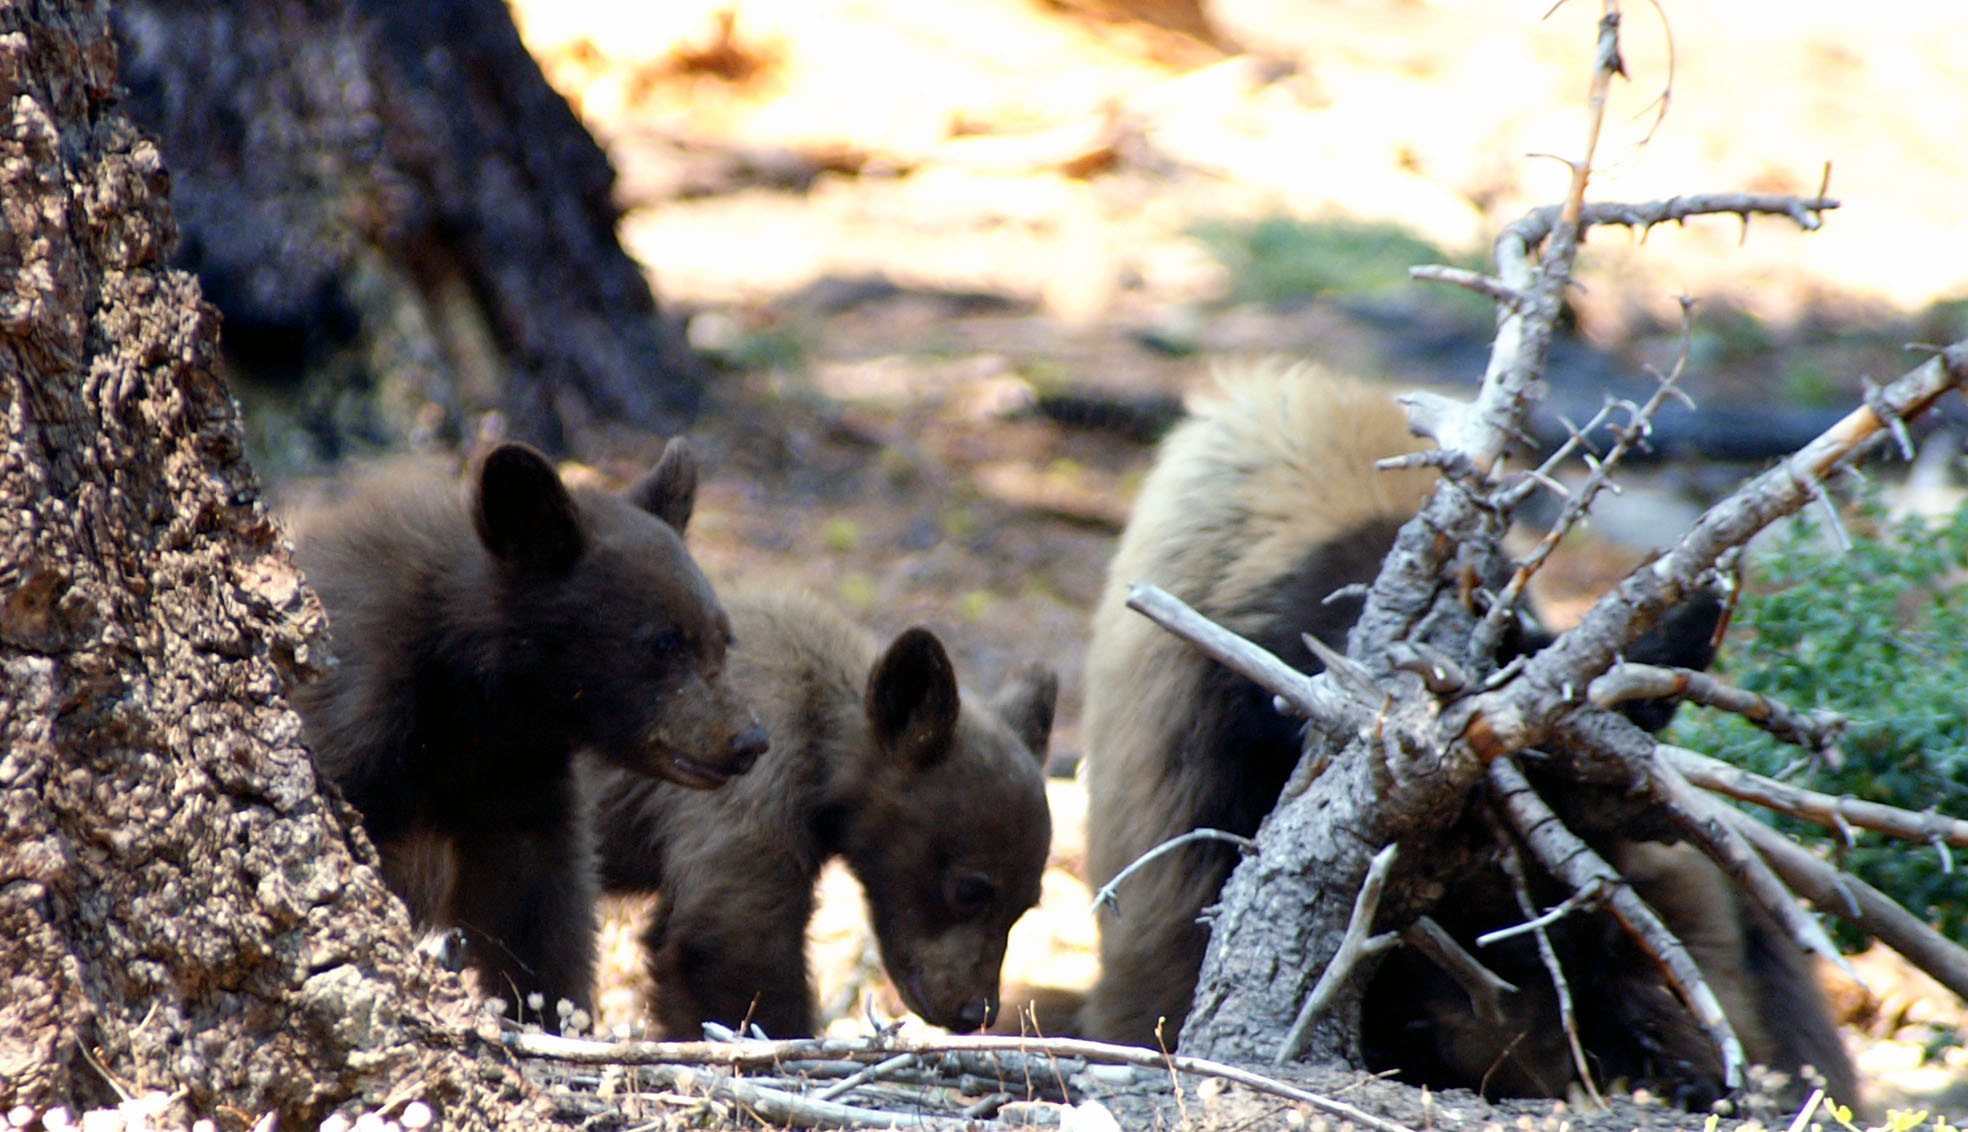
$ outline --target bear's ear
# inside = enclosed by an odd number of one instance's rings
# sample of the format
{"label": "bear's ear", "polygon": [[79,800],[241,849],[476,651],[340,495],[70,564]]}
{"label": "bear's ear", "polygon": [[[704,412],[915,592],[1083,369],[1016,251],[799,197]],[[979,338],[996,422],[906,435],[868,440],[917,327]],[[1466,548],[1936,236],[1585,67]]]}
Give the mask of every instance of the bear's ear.
{"label": "bear's ear", "polygon": [[[1629,662],[1702,671],[1713,662],[1727,612],[1721,594],[1711,587],[1696,592],[1665,613],[1652,629],[1629,645],[1623,655]],[[1675,699],[1628,700],[1618,708],[1636,724],[1650,732],[1659,732],[1671,721],[1678,703]]]}
{"label": "bear's ear", "polygon": [[557,577],[572,568],[585,548],[578,510],[551,463],[536,450],[518,443],[505,443],[488,454],[481,465],[473,509],[474,524],[482,544],[499,561],[523,571]]}
{"label": "bear's ear", "polygon": [[1032,662],[1020,667],[994,697],[993,707],[1041,765],[1045,765],[1058,689],[1058,677],[1052,668],[1040,663]]}
{"label": "bear's ear", "polygon": [[934,764],[950,747],[959,714],[959,693],[951,663],[940,641],[929,630],[914,626],[898,636],[872,670],[867,690],[866,709],[875,739],[886,755],[905,760],[918,769]]}
{"label": "bear's ear", "polygon": [[693,511],[699,476],[697,461],[692,450],[682,437],[675,437],[668,442],[655,467],[630,489],[629,498],[636,506],[664,521],[680,535],[684,532]]}

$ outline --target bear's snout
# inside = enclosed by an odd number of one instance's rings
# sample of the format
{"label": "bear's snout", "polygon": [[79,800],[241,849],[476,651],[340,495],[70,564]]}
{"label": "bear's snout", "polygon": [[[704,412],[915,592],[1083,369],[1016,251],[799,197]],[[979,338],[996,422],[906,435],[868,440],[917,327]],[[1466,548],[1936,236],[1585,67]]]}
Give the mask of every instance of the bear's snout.
{"label": "bear's snout", "polygon": [[959,1032],[973,1032],[984,1028],[992,1022],[996,1013],[995,1004],[987,999],[974,999],[963,1004],[959,1010],[957,1018]]}
{"label": "bear's snout", "polygon": [[731,774],[743,774],[750,770],[769,749],[769,736],[764,728],[755,724],[739,732],[732,738],[727,758],[727,765]]}

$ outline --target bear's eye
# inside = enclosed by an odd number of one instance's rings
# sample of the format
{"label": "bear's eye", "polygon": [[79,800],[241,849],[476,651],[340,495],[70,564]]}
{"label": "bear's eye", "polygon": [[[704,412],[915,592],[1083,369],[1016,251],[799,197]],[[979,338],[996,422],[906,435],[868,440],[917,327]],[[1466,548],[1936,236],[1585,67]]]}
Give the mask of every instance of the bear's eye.
{"label": "bear's eye", "polygon": [[973,914],[981,910],[994,901],[998,893],[998,886],[986,875],[979,873],[964,873],[952,878],[949,893],[952,908],[962,914]]}
{"label": "bear's eye", "polygon": [[671,628],[659,631],[651,638],[651,651],[661,659],[667,660],[685,648],[686,643],[682,631]]}

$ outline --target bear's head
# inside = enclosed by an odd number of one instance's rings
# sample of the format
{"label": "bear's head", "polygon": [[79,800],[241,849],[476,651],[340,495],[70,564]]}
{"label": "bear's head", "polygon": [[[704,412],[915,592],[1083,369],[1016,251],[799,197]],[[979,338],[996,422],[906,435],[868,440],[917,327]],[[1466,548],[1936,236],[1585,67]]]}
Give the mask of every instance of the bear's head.
{"label": "bear's head", "polygon": [[1015,921],[1038,901],[1052,831],[1042,772],[1057,693],[1057,677],[1048,667],[1026,665],[987,703],[962,695],[944,647],[928,629],[911,628],[893,640],[870,674],[864,700],[871,739],[859,772],[858,804],[843,818],[845,857],[864,888],[885,967],[908,1007],[931,1023],[962,1032],[986,1027],[997,1014],[1000,971],[1010,930]]}
{"label": "bear's head", "polygon": [[482,462],[472,504],[473,521],[498,586],[507,660],[526,684],[511,691],[558,720],[588,748],[615,765],[696,788],[712,788],[749,769],[767,747],[766,731],[722,675],[731,635],[729,618],[681,539],[694,504],[698,475],[694,457],[682,439],[672,439],[653,470],[620,495],[567,488],[545,456],[521,444],[503,444]]}

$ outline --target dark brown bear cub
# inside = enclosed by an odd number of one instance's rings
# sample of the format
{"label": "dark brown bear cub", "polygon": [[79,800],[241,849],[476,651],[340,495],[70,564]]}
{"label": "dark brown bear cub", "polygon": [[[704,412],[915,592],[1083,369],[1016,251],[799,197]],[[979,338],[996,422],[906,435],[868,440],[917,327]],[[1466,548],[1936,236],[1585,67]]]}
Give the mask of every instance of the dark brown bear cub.
{"label": "dark brown bear cub", "polygon": [[697,473],[688,448],[673,440],[652,472],[621,496],[566,488],[547,459],[520,444],[503,445],[485,457],[468,500],[451,484],[418,477],[374,485],[349,502],[303,519],[295,553],[329,613],[337,666],[295,696],[316,766],[359,811],[392,886],[421,925],[461,928],[483,992],[523,1009],[528,993],[541,992],[550,1022],[558,999],[586,1008],[593,984],[595,887],[591,824],[570,760],[585,748],[631,775],[655,775],[692,787],[713,787],[748,769],[765,747],[765,733],[723,675],[730,622],[680,538],[694,501]]}
{"label": "dark brown bear cub", "polygon": [[669,1037],[696,1038],[705,1020],[736,1026],[749,1021],[775,1037],[808,1036],[816,1027],[804,947],[817,875],[828,858],[843,856],[864,889],[885,966],[907,1005],[927,1021],[956,1030],[975,1030],[994,1017],[1007,931],[1037,899],[1051,831],[1041,769],[1056,696],[1056,677],[1041,666],[1026,667],[988,705],[960,691],[949,659],[934,634],[915,627],[885,647],[830,608],[802,594],[733,599],[732,681],[765,715],[772,748],[750,775],[715,793],[692,792],[610,769],[600,770],[596,796],[603,885],[609,893],[662,893],[662,908],[643,938],[657,989],[652,1013]]}

